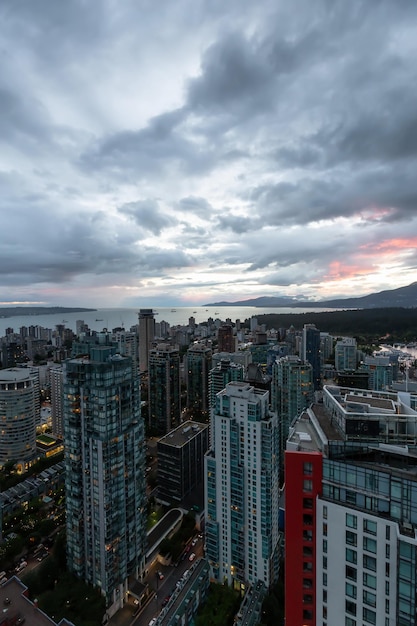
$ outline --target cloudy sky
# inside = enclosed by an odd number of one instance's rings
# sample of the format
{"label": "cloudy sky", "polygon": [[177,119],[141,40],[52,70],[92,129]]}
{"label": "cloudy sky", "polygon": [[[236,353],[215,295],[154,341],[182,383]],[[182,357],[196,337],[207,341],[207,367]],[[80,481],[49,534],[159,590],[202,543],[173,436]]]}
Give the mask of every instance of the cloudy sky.
{"label": "cloudy sky", "polygon": [[0,7],[0,301],[89,306],[196,305],[221,300],[238,300],[264,295],[300,295],[314,299],[364,294],[405,285],[417,280],[417,6],[415,0],[105,0],[2,0]]}

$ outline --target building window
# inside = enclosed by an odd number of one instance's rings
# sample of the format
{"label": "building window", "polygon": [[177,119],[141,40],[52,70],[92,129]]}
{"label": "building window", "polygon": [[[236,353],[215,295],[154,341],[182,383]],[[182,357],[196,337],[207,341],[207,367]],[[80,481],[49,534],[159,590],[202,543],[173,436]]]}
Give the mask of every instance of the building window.
{"label": "building window", "polygon": [[369,534],[376,535],[377,533],[377,523],[374,521],[368,519],[364,519],[363,522],[363,530],[364,532]]}
{"label": "building window", "polygon": [[309,620],[309,621],[313,619],[313,611],[311,610],[304,609],[303,612],[303,619],[305,620]]}
{"label": "building window", "polygon": [[346,548],[346,561],[349,563],[357,564],[357,552],[354,550],[350,548]]}
{"label": "building window", "polygon": [[356,620],[350,617],[346,617],[345,620],[345,626],[356,626],[357,623]]}
{"label": "building window", "polygon": [[376,554],[377,550],[377,547],[376,540],[365,536],[363,539],[363,549],[367,551]]}
{"label": "building window", "polygon": [[357,587],[354,585],[350,583],[346,583],[345,588],[346,596],[350,598],[356,599],[357,595]]}
{"label": "building window", "polygon": [[304,462],[303,465],[303,473],[306,475],[312,475],[313,471],[313,466],[311,462]]}
{"label": "building window", "polygon": [[363,610],[363,620],[368,624],[376,625],[376,612],[371,610],[364,607]]}
{"label": "building window", "polygon": [[366,555],[364,555],[363,558],[363,567],[372,571],[376,571],[376,559],[377,558]]}
{"label": "building window", "polygon": [[355,582],[356,582],[357,578],[357,572],[356,568],[347,565],[345,569],[346,577],[346,578]]}
{"label": "building window", "polygon": [[357,546],[357,534],[351,531],[346,531],[346,544],[348,545]]}
{"label": "building window", "polygon": [[376,595],[370,591],[364,590],[363,593],[363,603],[368,605],[372,607],[376,607]]}
{"label": "building window", "polygon": [[328,510],[327,506],[323,506],[323,518],[326,519],[327,519],[328,514]]}
{"label": "building window", "polygon": [[350,528],[357,529],[357,516],[349,513],[346,513],[346,526]]}
{"label": "building window", "polygon": [[353,601],[347,600],[345,601],[345,605],[346,613],[349,613],[347,614],[352,615],[356,616],[356,605]]}
{"label": "building window", "polygon": [[328,545],[327,539],[323,539],[323,553],[327,553]]}
{"label": "building window", "polygon": [[303,482],[303,491],[306,492],[312,492],[313,488],[313,484],[312,480],[308,479],[304,479]]}
{"label": "building window", "polygon": [[390,540],[390,526],[386,526],[386,540]]}
{"label": "building window", "polygon": [[373,575],[365,572],[363,575],[363,582],[364,586],[366,586],[372,589],[376,589],[376,577]]}

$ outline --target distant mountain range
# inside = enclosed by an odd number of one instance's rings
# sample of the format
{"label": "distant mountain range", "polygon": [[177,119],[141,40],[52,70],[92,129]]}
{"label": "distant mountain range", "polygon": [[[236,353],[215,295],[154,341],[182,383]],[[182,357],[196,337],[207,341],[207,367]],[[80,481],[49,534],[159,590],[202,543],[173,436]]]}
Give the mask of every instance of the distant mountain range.
{"label": "distant mountain range", "polygon": [[251,306],[264,308],[273,307],[281,308],[285,307],[302,308],[315,308],[319,307],[328,308],[355,308],[362,309],[404,307],[406,308],[417,307],[417,282],[414,282],[407,286],[391,290],[386,290],[360,297],[320,301],[305,301],[290,297],[283,296],[271,297],[266,296],[248,300],[244,300],[233,302],[224,301],[206,304],[203,306]]}

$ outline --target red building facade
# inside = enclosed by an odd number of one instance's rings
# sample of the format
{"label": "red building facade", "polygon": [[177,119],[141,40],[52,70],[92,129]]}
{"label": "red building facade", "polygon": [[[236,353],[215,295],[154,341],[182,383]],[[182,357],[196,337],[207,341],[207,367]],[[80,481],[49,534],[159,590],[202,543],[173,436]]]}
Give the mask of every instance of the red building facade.
{"label": "red building facade", "polygon": [[286,626],[314,626],[316,622],[316,589],[315,570],[316,548],[315,544],[316,530],[316,496],[321,495],[322,475],[322,454],[318,452],[300,451],[285,451],[285,499],[285,598]]}

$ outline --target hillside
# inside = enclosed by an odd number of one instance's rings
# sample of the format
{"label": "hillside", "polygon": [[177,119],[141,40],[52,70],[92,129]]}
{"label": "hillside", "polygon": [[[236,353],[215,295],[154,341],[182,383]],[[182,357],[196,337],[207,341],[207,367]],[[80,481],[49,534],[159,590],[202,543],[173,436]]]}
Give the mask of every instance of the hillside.
{"label": "hillside", "polygon": [[347,308],[352,309],[359,308],[363,309],[376,308],[417,307],[417,282],[414,282],[407,286],[391,290],[386,290],[359,297],[317,301],[312,301],[299,299],[303,297],[267,296],[234,302],[223,301],[204,305],[205,306],[243,306],[266,307],[278,307],[315,308],[319,307],[328,308]]}
{"label": "hillside", "polygon": [[318,329],[324,332],[328,332],[333,335],[362,336],[381,338],[389,335],[393,341],[413,342],[417,341],[417,317],[415,309],[395,308],[383,308],[379,309],[370,309],[339,311],[284,314],[269,314],[256,316],[259,324],[265,324],[268,329],[289,328],[292,324],[296,330],[301,330],[304,324],[315,324]]}

